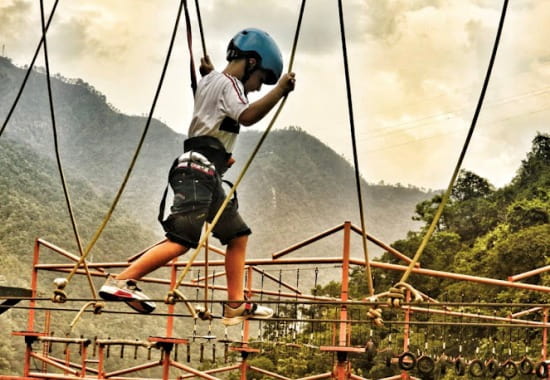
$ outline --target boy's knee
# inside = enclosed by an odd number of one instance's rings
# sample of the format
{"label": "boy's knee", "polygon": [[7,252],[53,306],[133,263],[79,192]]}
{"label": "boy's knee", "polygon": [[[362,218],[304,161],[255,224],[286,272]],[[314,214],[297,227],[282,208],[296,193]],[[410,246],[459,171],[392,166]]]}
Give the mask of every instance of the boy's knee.
{"label": "boy's knee", "polygon": [[238,236],[230,240],[228,243],[229,246],[235,246],[240,245],[245,246],[247,243],[248,239],[248,235],[240,235],[242,236]]}

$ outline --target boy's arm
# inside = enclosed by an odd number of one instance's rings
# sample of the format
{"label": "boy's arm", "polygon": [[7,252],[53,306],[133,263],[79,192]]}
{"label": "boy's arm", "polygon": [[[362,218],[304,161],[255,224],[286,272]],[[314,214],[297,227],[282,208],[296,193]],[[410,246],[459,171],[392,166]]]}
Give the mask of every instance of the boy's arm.
{"label": "boy's arm", "polygon": [[252,103],[249,106],[246,110],[241,113],[238,122],[245,126],[249,126],[259,121],[276,105],[278,101],[290,92],[294,90],[295,82],[295,73],[286,73],[281,78],[273,89],[263,97]]}

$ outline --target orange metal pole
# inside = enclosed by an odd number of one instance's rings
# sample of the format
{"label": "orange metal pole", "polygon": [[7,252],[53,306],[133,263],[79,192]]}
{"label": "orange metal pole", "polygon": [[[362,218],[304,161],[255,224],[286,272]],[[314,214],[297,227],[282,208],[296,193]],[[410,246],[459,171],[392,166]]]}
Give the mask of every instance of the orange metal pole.
{"label": "orange metal pole", "polygon": [[[172,337],[173,331],[174,320],[175,304],[168,304],[168,314],[166,328],[166,337]],[[171,268],[171,275],[170,284],[171,288],[173,288],[177,280],[177,269],[176,265],[177,261],[177,257],[172,261]]]}
{"label": "orange metal pole", "polygon": [[27,328],[28,331],[34,331],[35,313],[36,301],[33,299],[37,297],[37,288],[38,274],[37,265],[39,261],[39,244],[38,239],[35,240],[33,257],[32,267],[31,282],[31,289],[32,293],[31,296],[32,298],[29,304],[30,308],[29,309]]}
{"label": "orange metal pole", "polygon": [[550,271],[550,265],[542,267],[541,267],[524,273],[508,277],[508,281],[512,281],[512,282],[524,279],[525,278],[531,277],[535,275]]}
{"label": "orange metal pole", "polygon": [[[341,302],[347,302],[349,297],[349,269],[350,247],[350,240],[351,222],[344,222],[344,236],[342,256],[342,271],[341,294]],[[343,347],[348,346],[348,323],[346,321],[348,316],[347,313],[347,305],[341,305],[340,310],[340,320],[342,321],[339,325],[338,346]],[[348,378],[348,367],[347,352],[337,352],[337,361],[335,364],[335,372],[336,379],[341,380]]]}
{"label": "orange metal pole", "polygon": [[[548,329],[549,328],[545,327],[542,332],[542,336],[543,338],[542,343],[542,347],[541,351],[542,361],[546,361],[547,357],[547,345],[548,333]],[[543,321],[545,326],[548,321],[548,310],[546,307],[543,312]]]}
{"label": "orange metal pole", "polygon": [[170,369],[171,361],[170,357],[172,349],[173,346],[169,343],[164,345],[161,352],[162,352],[162,364],[163,380],[169,380],[170,378]]}

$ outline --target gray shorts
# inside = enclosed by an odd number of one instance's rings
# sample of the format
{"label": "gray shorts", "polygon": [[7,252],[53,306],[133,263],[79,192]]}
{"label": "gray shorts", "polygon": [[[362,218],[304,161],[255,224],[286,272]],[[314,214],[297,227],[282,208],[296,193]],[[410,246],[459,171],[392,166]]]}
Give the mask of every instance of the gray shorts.
{"label": "gray shorts", "polygon": [[[170,214],[163,224],[168,239],[187,247],[196,248],[199,243],[204,223],[212,221],[227,196],[222,186],[222,180],[218,175],[187,167],[175,169],[170,179],[170,185],[174,192],[174,200]],[[238,212],[238,202],[235,196],[227,205],[213,230],[214,237],[218,238],[223,245],[240,236],[250,235],[251,231]]]}

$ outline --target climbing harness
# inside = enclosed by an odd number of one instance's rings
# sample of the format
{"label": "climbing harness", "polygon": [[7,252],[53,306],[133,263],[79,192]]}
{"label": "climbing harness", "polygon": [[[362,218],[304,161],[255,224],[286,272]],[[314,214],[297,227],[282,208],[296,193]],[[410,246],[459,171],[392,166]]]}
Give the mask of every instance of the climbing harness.
{"label": "climbing harness", "polygon": [[[285,95],[282,100],[273,117],[246,163],[234,184],[228,192],[224,201],[208,227],[206,232],[196,248],[189,258],[186,266],[178,278],[174,287],[170,290],[165,298],[165,302],[168,304],[173,304],[179,299],[183,299],[183,294],[177,289],[180,285],[187,274],[191,266],[198,254],[200,247],[203,245],[206,238],[213,230],[220,217],[230,201],[252,162],[275,122],[286,102],[287,96]],[[300,12],[289,63],[289,72],[291,71],[294,59],[304,8],[305,0],[303,0]]]}

